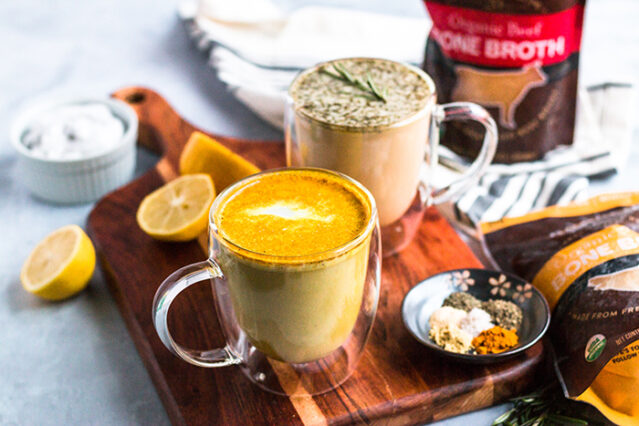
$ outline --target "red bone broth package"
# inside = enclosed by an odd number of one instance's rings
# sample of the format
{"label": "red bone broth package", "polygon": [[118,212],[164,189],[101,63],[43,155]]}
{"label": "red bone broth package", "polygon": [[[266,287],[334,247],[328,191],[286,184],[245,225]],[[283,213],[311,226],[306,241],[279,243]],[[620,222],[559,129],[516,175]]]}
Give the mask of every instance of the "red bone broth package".
{"label": "red bone broth package", "polygon": [[[433,24],[427,43],[423,68],[435,81],[440,102],[469,101],[480,104],[490,111],[499,128],[499,143],[494,161],[509,163],[539,159],[547,152],[560,145],[572,145],[575,115],[579,56],[585,0],[424,0]],[[482,144],[483,129],[475,123],[448,122],[441,142],[457,153],[469,157],[476,156]]]}
{"label": "red bone broth package", "polygon": [[614,423],[624,425],[639,425],[639,193],[603,194],[582,203],[552,207],[522,216],[480,225],[487,253],[500,269],[524,277],[543,293],[552,309],[550,336],[554,351],[555,365],[566,396],[588,402],[596,407]]}

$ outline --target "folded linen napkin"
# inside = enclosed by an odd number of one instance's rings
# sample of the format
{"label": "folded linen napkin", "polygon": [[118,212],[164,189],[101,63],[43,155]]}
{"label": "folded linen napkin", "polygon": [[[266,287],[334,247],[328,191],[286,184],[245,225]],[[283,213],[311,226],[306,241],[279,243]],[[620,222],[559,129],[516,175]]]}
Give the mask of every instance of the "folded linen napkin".
{"label": "folded linen napkin", "polygon": [[197,3],[189,0],[180,4],[178,11],[197,47],[208,53],[210,65],[215,69],[219,78],[227,84],[234,95],[264,120],[277,127],[282,127],[284,95],[290,83],[298,72],[319,62],[341,57],[381,57],[402,62],[417,64],[421,61],[430,24],[425,13],[419,18],[407,18],[334,7],[308,6],[286,13],[268,0],[208,0]]}
{"label": "folded linen napkin", "polygon": [[[180,6],[179,13],[196,44],[209,54],[210,64],[236,97],[273,126],[282,128],[285,93],[290,83],[298,72],[321,61],[347,56],[375,56],[416,64],[421,62],[426,36],[431,24],[426,17],[406,18],[338,8],[314,6],[301,8],[287,14],[268,0],[239,0],[232,2],[221,0],[206,0],[199,3],[187,2]],[[454,205],[454,218],[464,225],[471,227],[480,221],[490,221],[517,215],[553,204],[563,204],[587,197],[588,179],[609,175],[620,170],[628,157],[634,114],[634,88],[628,84],[606,83],[579,90],[575,143],[569,147],[561,147],[549,153],[540,161],[509,165],[493,164],[477,185],[460,198]],[[459,175],[466,161],[444,148],[439,154],[441,166],[433,175],[437,177],[434,186],[441,187]]]}

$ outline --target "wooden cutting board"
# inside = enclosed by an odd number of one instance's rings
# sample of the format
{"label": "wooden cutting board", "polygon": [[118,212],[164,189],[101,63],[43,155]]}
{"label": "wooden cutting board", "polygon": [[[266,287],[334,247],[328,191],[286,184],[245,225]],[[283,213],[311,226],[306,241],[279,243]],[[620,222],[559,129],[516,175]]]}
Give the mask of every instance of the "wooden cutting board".
{"label": "wooden cutting board", "polygon": [[[148,89],[133,87],[120,90],[113,95],[130,103],[140,118],[139,144],[164,154],[156,166],[143,176],[99,201],[89,216],[88,229],[98,251],[103,269],[132,337],[170,417],[174,424],[338,424],[363,423],[407,424],[437,420],[492,405],[529,388],[543,364],[543,347],[540,343],[515,360],[492,366],[462,364],[438,357],[411,337],[401,322],[400,305],[404,295],[415,284],[429,276],[448,269],[482,266],[479,261],[435,209],[428,209],[415,241],[399,255],[384,259],[379,308],[369,342],[354,374],[341,388],[319,396],[288,398],[267,393],[249,382],[237,368],[204,369],[190,365],[171,354],[162,344],[156,334],[151,319],[152,298],[159,284],[173,271],[184,265],[205,259],[204,240],[185,243],[166,243],[154,241],[136,226],[135,215],[138,205],[145,195],[175,177],[180,151],[195,127],[180,117],[160,95]],[[210,287],[204,283],[187,290],[174,304],[168,320],[176,340],[191,347],[203,349],[223,346],[223,336],[218,324]],[[213,135],[219,141],[264,169],[284,166],[284,148],[281,142],[250,141]]]}

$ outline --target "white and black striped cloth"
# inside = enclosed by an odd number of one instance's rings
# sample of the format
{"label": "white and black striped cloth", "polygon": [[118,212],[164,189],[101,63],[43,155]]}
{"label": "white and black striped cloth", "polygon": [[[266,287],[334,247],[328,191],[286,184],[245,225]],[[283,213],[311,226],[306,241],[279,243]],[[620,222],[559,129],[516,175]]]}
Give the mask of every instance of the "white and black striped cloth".
{"label": "white and black striped cloth", "polygon": [[[550,205],[563,204],[588,198],[589,180],[606,177],[619,171],[625,164],[630,147],[634,111],[633,88],[630,84],[607,83],[580,90],[578,97],[578,109],[574,145],[569,147],[561,147],[547,154],[543,160],[509,165],[493,164],[480,180],[478,185],[472,188],[455,203],[454,210],[455,218],[460,222],[467,225],[498,220],[504,217],[518,216]],[[461,160],[446,149],[441,155],[444,165],[456,164]]]}
{"label": "white and black striped cloth", "polygon": [[[352,10],[314,6],[299,9],[287,14],[280,11],[268,0],[207,0],[205,14],[189,1],[181,4],[179,13],[196,45],[208,54],[210,64],[236,97],[265,120],[277,127],[282,127],[285,93],[291,81],[300,70],[319,62],[337,57],[356,56],[377,56],[415,64],[421,62],[424,42],[431,23],[424,17],[410,19]],[[472,227],[480,222],[497,220],[507,216],[515,216],[553,204],[564,204],[587,197],[589,179],[610,175],[618,171],[625,164],[629,150],[634,114],[634,90],[629,84],[608,83],[579,90],[574,146],[557,148],[540,161],[510,165],[493,164],[475,187],[468,191],[454,204],[454,218],[463,225]],[[441,166],[435,174],[434,187],[441,187],[457,176],[464,161],[444,148],[439,154]],[[245,22],[237,22],[242,16],[247,17]],[[259,16],[267,16],[262,22]]]}

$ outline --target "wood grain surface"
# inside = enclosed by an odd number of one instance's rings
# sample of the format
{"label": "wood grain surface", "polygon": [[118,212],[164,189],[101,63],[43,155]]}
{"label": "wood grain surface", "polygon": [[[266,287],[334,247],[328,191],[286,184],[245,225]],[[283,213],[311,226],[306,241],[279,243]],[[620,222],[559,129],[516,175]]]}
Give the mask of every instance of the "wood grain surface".
{"label": "wood grain surface", "polygon": [[[466,365],[438,357],[412,338],[402,324],[399,308],[404,295],[415,284],[433,274],[450,269],[482,266],[470,250],[435,209],[428,210],[415,240],[400,254],[384,259],[379,308],[369,342],[355,372],[341,388],[319,396],[288,398],[267,393],[254,385],[235,367],[212,369],[198,368],[175,357],[161,344],[151,321],[151,307],[155,291],[164,278],[180,267],[206,258],[205,241],[182,243],[155,242],[136,226],[135,215],[138,205],[145,195],[175,177],[180,152],[195,127],[180,117],[161,96],[149,89],[133,87],[117,91],[113,96],[128,102],[136,111],[140,120],[140,144],[164,155],[155,167],[140,178],[101,199],[88,217],[88,229],[98,251],[104,272],[141,357],[174,424],[341,424],[362,423],[411,424],[441,419],[492,405],[529,388],[543,365],[543,345],[539,343],[517,359],[491,366]],[[210,287],[203,283],[186,291],[173,305],[169,318],[173,336],[182,344],[201,349],[223,346],[224,340],[217,319]],[[212,135],[219,141],[264,169],[284,166],[284,148],[281,142],[250,141]],[[285,389],[286,377],[278,376]]]}

